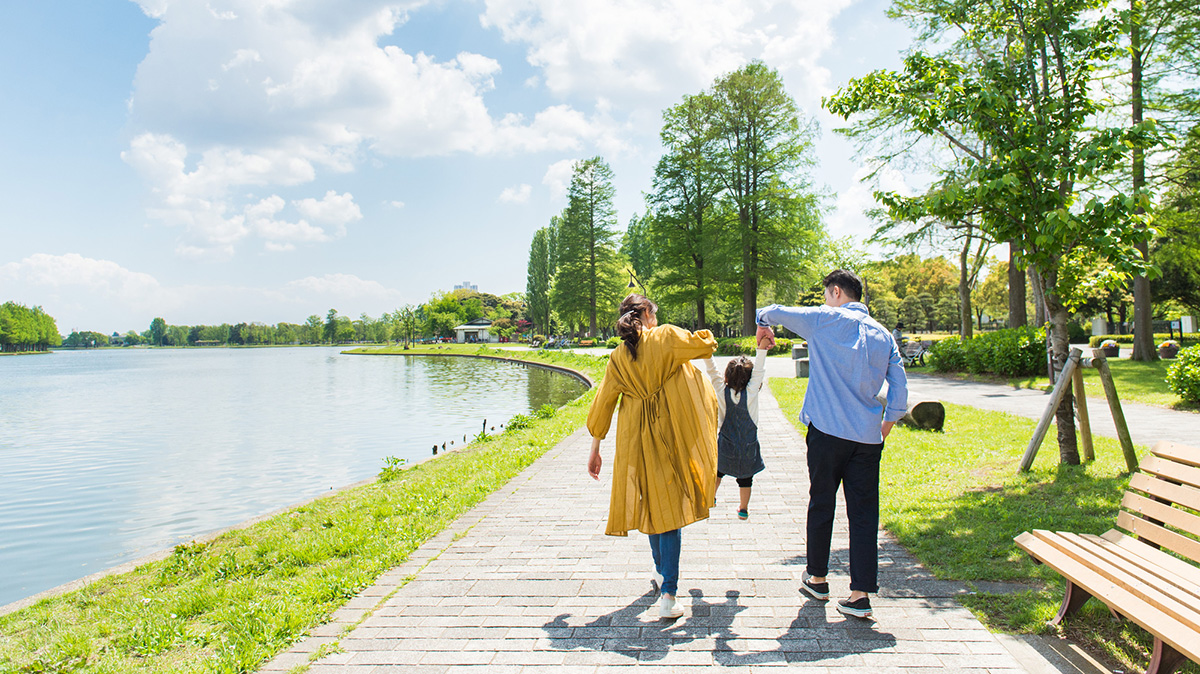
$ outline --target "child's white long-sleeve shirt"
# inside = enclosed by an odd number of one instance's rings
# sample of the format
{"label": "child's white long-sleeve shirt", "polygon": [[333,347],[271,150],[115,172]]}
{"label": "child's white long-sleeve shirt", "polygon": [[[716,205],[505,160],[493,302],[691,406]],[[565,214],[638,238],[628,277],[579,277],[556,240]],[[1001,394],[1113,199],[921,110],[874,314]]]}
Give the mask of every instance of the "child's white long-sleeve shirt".
{"label": "child's white long-sleeve shirt", "polygon": [[[756,425],[758,425],[758,398],[765,374],[765,360],[768,350],[758,348],[750,379],[743,394],[732,390],[730,399],[739,404],[741,395],[748,395],[747,406],[749,414]],[[719,407],[718,424],[718,429],[723,422],[726,413],[725,400],[725,383],[723,373],[719,373],[712,358],[705,358],[704,362],[707,373],[716,392]]]}

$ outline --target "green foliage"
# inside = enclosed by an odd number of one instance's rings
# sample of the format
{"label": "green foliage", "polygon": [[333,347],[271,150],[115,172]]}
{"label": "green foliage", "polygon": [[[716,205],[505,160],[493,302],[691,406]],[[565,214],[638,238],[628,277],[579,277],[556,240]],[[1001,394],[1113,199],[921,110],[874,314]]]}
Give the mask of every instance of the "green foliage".
{"label": "green foliage", "polygon": [[1168,370],[1166,381],[1170,390],[1187,402],[1200,402],[1200,344],[1180,350],[1176,358],[1176,362],[1172,363]]}
{"label": "green foliage", "polygon": [[58,346],[63,342],[54,318],[45,313],[39,305],[29,308],[21,304],[10,301],[0,305],[0,350],[8,352],[44,351],[53,346]]}
{"label": "green foliage", "polygon": [[617,336],[611,336],[605,343],[606,348],[614,349],[620,346],[622,342],[621,338]]}
{"label": "green foliage", "polygon": [[[757,346],[755,337],[718,338],[718,347],[714,355],[727,356],[734,356],[743,355],[752,357],[756,355]],[[790,355],[793,344],[793,340],[785,338],[777,338],[775,346],[768,351],[768,355]]]}
{"label": "green foliage", "polygon": [[530,248],[527,273],[526,297],[528,305],[528,313],[535,328],[545,332],[550,332],[550,293],[551,282],[555,271],[551,266],[549,242],[551,235],[550,229],[556,226],[553,220],[550,226],[541,228],[535,232]]}
{"label": "green foliage", "polygon": [[577,326],[588,326],[589,334],[596,336],[599,328],[598,315],[601,311],[606,316],[614,312],[625,292],[625,275],[615,247],[616,235],[615,189],[612,170],[602,157],[597,156],[576,162],[568,194],[568,204],[560,219],[557,234],[557,264],[551,292],[551,303],[559,317]]}
{"label": "green foliage", "polygon": [[554,417],[558,410],[548,403],[543,405],[533,412],[534,416],[539,419],[549,419]]}
{"label": "green foliage", "polygon": [[393,480],[401,474],[405,468],[407,460],[393,456],[388,456],[384,458],[384,466],[378,475],[379,480],[385,482]]}
{"label": "green foliage", "polygon": [[511,417],[505,426],[505,433],[510,433],[529,428],[533,421],[533,417],[522,414],[517,414]]}
{"label": "green foliage", "polygon": [[993,374],[1006,377],[1017,377],[1034,375],[1046,368],[1045,329],[1025,327],[1001,330],[982,334],[965,340],[955,335],[935,342],[930,348],[928,359],[934,370],[940,372],[969,372],[973,374]]}

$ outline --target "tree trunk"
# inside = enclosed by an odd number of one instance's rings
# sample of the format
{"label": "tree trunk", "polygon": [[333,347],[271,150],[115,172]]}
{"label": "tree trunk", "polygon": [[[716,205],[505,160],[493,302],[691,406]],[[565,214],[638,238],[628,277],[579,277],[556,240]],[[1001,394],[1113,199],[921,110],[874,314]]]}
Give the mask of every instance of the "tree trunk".
{"label": "tree trunk", "polygon": [[[1157,361],[1158,357],[1153,335],[1151,297],[1149,281],[1145,275],[1137,275],[1133,280],[1134,314],[1134,340],[1131,359],[1137,361]],[[1143,84],[1142,80],[1143,52],[1139,9],[1137,0],[1130,0],[1131,19],[1130,24],[1131,81],[1131,119],[1133,126],[1143,122]],[[1143,148],[1135,145],[1132,149],[1132,185],[1135,195],[1145,188],[1145,160]],[[1135,245],[1144,260],[1149,260],[1148,244],[1144,242]]]}
{"label": "tree trunk", "polygon": [[1035,325],[1040,326],[1044,325],[1049,321],[1048,310],[1046,304],[1046,287],[1041,272],[1035,266],[1030,265],[1028,272],[1031,288],[1032,289],[1035,308]]}
{"label": "tree trunk", "polygon": [[[1056,412],[1056,421],[1061,464],[1080,465],[1080,460],[1075,429],[1073,392],[1069,384]],[[1066,363],[1069,352],[1069,342],[1067,326],[1069,309],[1060,302],[1055,294],[1046,294],[1046,308],[1050,314],[1051,328],[1051,343],[1053,363],[1056,372],[1061,372]],[[1044,276],[1040,275],[1039,280],[1044,287],[1054,287],[1056,283],[1056,272]]]}
{"label": "tree trunk", "polygon": [[972,239],[968,236],[960,253],[960,275],[958,287],[958,293],[960,300],[960,334],[963,339],[973,337],[973,327],[968,266],[969,251]]}
{"label": "tree trunk", "polygon": [[1023,327],[1027,325],[1027,307],[1026,284],[1024,271],[1019,267],[1015,254],[1016,246],[1015,241],[1009,241],[1008,292],[1008,324],[1010,328]]}

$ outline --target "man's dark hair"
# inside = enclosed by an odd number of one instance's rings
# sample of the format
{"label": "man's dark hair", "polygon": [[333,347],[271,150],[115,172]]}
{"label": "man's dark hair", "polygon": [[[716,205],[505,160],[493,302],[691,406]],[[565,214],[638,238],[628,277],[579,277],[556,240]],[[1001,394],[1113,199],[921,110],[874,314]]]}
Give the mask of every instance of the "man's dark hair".
{"label": "man's dark hair", "polygon": [[838,286],[842,291],[854,301],[862,301],[863,284],[860,278],[852,271],[841,269],[836,269],[828,274],[823,280],[823,286],[827,288],[832,285]]}

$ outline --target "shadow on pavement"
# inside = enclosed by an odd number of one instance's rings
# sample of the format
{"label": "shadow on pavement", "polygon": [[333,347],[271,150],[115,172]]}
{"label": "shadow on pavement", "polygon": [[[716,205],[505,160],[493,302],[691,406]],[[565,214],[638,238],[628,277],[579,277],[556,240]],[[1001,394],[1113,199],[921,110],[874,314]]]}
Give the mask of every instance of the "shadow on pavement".
{"label": "shadow on pavement", "polygon": [[[642,662],[662,661],[672,650],[698,651],[694,642],[711,640],[714,661],[721,666],[820,661],[895,646],[894,635],[879,631],[872,621],[852,619],[830,623],[826,617],[824,603],[812,601],[806,604],[784,632],[772,638],[747,638],[732,630],[733,619],[747,608],[739,603],[739,591],[726,591],[723,603],[706,600],[701,590],[693,589],[689,591],[688,614],[674,622],[657,619],[656,594],[649,591],[626,606],[583,623],[573,620],[572,614],[561,614],[543,626],[554,649],[608,651]],[[770,628],[753,628],[758,633]],[[767,650],[753,650],[761,645]]]}

